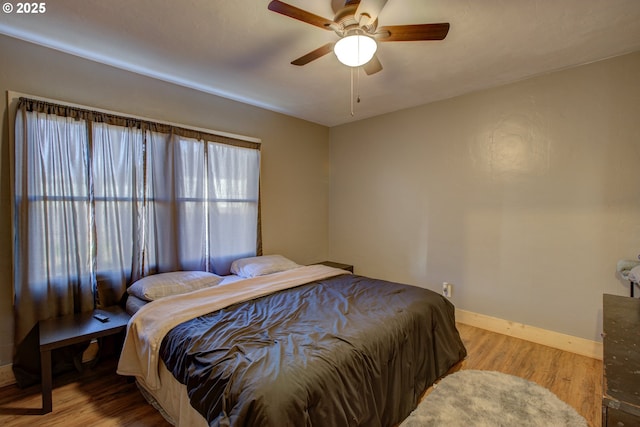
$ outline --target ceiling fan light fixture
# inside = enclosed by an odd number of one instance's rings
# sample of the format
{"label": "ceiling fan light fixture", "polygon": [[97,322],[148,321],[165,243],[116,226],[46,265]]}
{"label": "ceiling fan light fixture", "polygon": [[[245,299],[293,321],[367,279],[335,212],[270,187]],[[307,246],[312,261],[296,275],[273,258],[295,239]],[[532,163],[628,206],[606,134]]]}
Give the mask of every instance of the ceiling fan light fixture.
{"label": "ceiling fan light fixture", "polygon": [[351,67],[356,67],[364,65],[372,59],[377,49],[377,42],[371,37],[359,34],[355,35],[349,35],[342,38],[334,45],[334,52],[340,62]]}

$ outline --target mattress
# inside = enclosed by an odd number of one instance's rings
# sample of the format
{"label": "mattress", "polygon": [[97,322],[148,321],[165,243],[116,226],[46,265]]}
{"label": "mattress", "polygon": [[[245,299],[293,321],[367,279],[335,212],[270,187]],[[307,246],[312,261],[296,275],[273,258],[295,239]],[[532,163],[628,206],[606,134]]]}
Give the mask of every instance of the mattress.
{"label": "mattress", "polygon": [[[425,389],[467,354],[455,327],[454,307],[440,295],[425,289],[348,274],[325,266],[310,266],[268,277],[243,280],[216,290],[209,289],[159,301],[143,306],[131,320],[118,370],[120,374],[135,375],[142,386],[165,410],[167,418],[177,425],[201,424],[218,425],[348,425],[383,426],[396,424],[408,415]],[[172,311],[171,321],[155,322]],[[185,395],[196,412],[184,407]]]}

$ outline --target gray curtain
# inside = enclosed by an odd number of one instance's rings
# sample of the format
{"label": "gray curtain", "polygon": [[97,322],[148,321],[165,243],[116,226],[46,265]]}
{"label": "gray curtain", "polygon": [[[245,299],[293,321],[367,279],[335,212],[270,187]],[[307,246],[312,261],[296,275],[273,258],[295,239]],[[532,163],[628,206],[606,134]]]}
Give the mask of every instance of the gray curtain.
{"label": "gray curtain", "polygon": [[37,321],[94,309],[96,305],[113,305],[125,295],[126,287],[139,278],[158,272],[182,270],[199,270],[228,275],[229,265],[234,259],[261,253],[260,233],[259,185],[260,145],[181,128],[21,98],[15,124],[14,286],[16,323],[14,369],[19,386],[37,381],[39,366],[37,343]]}

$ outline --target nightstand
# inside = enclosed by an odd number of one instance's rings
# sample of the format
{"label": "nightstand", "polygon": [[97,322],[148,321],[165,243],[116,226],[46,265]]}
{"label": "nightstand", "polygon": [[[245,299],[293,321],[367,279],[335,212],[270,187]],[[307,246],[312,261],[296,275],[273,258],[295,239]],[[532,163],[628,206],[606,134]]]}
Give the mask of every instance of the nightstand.
{"label": "nightstand", "polygon": [[[126,329],[130,316],[117,306],[102,309],[59,317],[45,320],[39,322],[39,342],[41,357],[41,370],[43,413],[52,412],[52,383],[51,350],[118,333]],[[102,314],[109,318],[107,322],[102,322],[92,316]]]}
{"label": "nightstand", "polygon": [[325,265],[331,267],[341,269],[348,271],[352,273],[354,272],[354,268],[353,265],[340,263],[329,261],[325,261],[316,263],[317,264]]}

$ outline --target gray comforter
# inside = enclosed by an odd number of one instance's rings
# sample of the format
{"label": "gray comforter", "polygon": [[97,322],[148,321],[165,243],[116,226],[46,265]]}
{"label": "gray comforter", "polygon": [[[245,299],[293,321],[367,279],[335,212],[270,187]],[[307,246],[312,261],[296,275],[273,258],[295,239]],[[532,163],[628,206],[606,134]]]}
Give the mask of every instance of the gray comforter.
{"label": "gray comforter", "polygon": [[391,426],[398,423],[411,412],[424,390],[467,354],[455,326],[453,305],[447,300],[430,290],[352,275],[342,275],[300,286],[226,308],[183,323],[171,330],[162,342],[160,356],[177,380],[186,385],[192,406],[206,418],[211,426]]}

